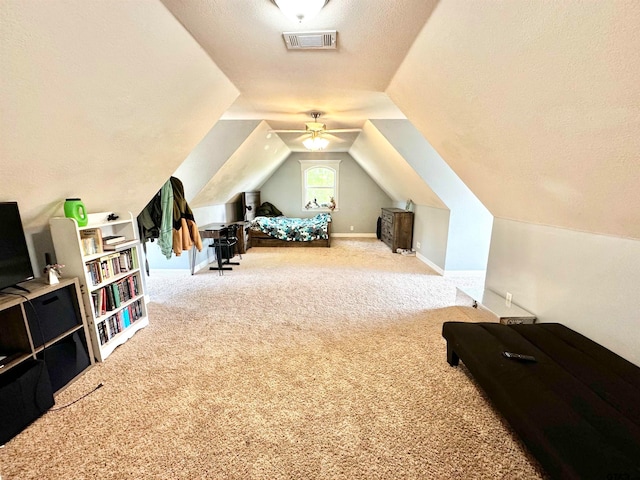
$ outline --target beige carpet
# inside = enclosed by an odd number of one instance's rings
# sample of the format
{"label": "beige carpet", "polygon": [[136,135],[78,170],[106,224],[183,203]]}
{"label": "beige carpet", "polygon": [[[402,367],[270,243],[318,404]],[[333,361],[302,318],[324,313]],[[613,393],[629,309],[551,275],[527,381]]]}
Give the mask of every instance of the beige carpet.
{"label": "beige carpet", "polygon": [[539,469],[462,368],[447,365],[441,326],[446,320],[483,320],[473,308],[455,307],[455,287],[451,281],[437,275],[415,257],[398,256],[377,240],[335,239],[331,248],[253,248],[243,257],[242,265],[222,276],[205,269],[192,276],[182,272],[153,272],[148,280],[150,325],[57,396],[57,406],[71,402],[103,381],[105,386],[66,409],[47,413],[0,450],[1,479],[432,479],[543,478]]}

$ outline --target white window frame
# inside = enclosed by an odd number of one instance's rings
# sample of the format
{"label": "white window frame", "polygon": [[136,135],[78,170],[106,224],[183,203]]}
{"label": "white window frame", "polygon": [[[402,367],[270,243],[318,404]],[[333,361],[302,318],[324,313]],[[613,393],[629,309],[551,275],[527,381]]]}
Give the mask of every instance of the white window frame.
{"label": "white window frame", "polygon": [[[339,167],[342,160],[299,160],[301,167],[301,199],[302,203],[301,207],[303,211],[310,212],[330,212],[339,210]],[[332,211],[330,208],[319,208],[309,209],[305,208],[306,203],[305,202],[307,189],[306,180],[307,171],[319,167],[328,168],[334,171],[335,175],[334,195],[334,199],[336,206]]]}

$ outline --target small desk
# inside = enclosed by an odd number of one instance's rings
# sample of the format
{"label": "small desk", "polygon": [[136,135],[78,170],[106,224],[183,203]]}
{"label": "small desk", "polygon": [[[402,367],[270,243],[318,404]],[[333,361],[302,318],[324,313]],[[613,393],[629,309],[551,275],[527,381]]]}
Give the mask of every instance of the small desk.
{"label": "small desk", "polygon": [[[199,227],[199,231],[201,238],[208,238],[218,240],[226,235],[227,227],[231,225],[238,224],[242,225],[244,227],[245,222],[239,221],[240,222],[218,223],[212,223]],[[219,245],[216,250],[217,267],[209,267],[213,270],[219,270],[221,275],[223,270],[232,270],[232,267],[224,267],[224,263],[222,260],[222,249]],[[194,251],[190,260],[192,276],[194,274],[196,255]],[[237,249],[241,252],[240,243],[240,237],[244,238],[243,235],[239,235]]]}

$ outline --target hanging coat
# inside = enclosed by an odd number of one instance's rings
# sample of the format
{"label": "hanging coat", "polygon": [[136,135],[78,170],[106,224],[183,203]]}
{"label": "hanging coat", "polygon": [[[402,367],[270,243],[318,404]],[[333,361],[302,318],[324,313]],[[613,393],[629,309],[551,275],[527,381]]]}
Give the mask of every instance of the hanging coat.
{"label": "hanging coat", "polygon": [[174,176],[170,178],[173,191],[173,200],[174,204],[173,215],[173,251],[176,256],[180,256],[182,251],[190,250],[194,245],[200,252],[203,246],[199,231],[192,212],[184,196],[184,190],[182,182]]}

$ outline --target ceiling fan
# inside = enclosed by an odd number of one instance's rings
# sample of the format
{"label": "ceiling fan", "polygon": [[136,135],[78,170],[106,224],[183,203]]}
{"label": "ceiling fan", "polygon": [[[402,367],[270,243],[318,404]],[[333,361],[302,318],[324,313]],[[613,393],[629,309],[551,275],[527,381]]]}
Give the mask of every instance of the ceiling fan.
{"label": "ceiling fan", "polygon": [[304,146],[310,150],[320,150],[325,149],[329,142],[326,136],[336,133],[344,133],[359,132],[363,130],[359,128],[345,129],[327,129],[325,124],[318,121],[321,114],[320,112],[311,112],[310,115],[313,119],[313,122],[306,122],[304,130],[295,129],[269,130],[274,133],[302,133],[301,139],[307,137],[303,142]]}

